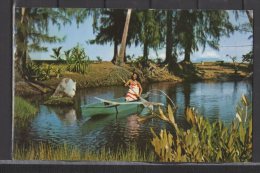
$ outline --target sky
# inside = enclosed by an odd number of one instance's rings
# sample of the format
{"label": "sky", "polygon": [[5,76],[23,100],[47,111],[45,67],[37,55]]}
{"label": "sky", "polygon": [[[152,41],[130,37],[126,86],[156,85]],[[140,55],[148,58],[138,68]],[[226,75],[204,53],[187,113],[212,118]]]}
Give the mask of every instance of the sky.
{"label": "sky", "polygon": [[[30,53],[31,59],[36,60],[54,60],[50,57],[52,54],[52,48],[56,48],[62,46],[61,52],[63,52],[70,49],[78,44],[85,49],[86,54],[90,57],[91,60],[96,60],[96,57],[101,57],[103,61],[110,61],[113,56],[113,44],[99,45],[93,45],[87,44],[87,41],[95,38],[92,27],[92,17],[88,17],[85,22],[77,26],[76,22],[72,20],[72,24],[61,27],[59,31],[57,27],[50,24],[49,27],[49,35],[55,35],[61,37],[66,37],[64,42],[60,43],[44,43],[43,45],[48,47],[48,52],[34,52]],[[191,54],[191,61],[199,61],[204,58],[212,58],[213,61],[218,60],[230,61],[232,60],[225,55],[236,56],[241,61],[242,56],[252,50],[253,39],[248,39],[251,34],[249,33],[234,32],[229,38],[225,37],[222,37],[219,42],[220,46],[220,50],[215,50],[207,46],[203,53],[201,47],[198,51]],[[246,13],[239,13],[239,19],[235,20],[234,14],[229,10],[231,24],[239,24],[248,23],[248,19]],[[126,48],[126,54],[135,57],[142,56],[143,52],[141,46],[132,46]],[[165,58],[165,48],[157,50],[157,54],[154,50],[150,49],[149,53],[149,58],[155,59],[156,58]],[[178,57],[178,61],[180,61],[184,58],[182,54]]]}

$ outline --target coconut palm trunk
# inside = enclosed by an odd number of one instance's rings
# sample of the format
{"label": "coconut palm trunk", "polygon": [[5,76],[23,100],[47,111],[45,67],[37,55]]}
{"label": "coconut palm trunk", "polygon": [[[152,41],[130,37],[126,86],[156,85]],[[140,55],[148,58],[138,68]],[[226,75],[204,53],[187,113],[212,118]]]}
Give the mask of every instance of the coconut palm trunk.
{"label": "coconut palm trunk", "polygon": [[129,9],[128,9],[125,23],[124,30],[122,37],[121,45],[119,53],[119,56],[117,58],[117,64],[122,65],[125,63],[124,60],[125,51],[127,38],[129,25],[130,22],[131,12],[133,10]]}

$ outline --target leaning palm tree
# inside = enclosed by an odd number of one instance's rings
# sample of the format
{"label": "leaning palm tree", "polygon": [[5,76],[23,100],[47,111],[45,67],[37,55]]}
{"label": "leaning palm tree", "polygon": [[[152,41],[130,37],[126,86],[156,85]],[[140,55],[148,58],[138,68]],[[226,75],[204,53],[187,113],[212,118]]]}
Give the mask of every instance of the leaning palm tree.
{"label": "leaning palm tree", "polygon": [[124,64],[124,59],[126,44],[128,32],[129,25],[131,16],[131,11],[133,10],[129,9],[128,9],[127,13],[126,18],[124,29],[122,37],[121,45],[119,54],[116,61],[118,61],[116,62],[120,65]]}

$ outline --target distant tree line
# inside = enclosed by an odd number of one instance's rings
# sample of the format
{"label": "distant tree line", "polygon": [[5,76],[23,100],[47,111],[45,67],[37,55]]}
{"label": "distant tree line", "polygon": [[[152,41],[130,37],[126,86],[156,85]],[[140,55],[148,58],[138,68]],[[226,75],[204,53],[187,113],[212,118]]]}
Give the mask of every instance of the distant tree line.
{"label": "distant tree line", "polygon": [[[93,17],[93,31],[96,37],[92,40],[87,41],[91,44],[114,44],[114,53],[111,62],[123,64],[127,62],[127,47],[133,46],[131,45],[142,47],[143,51],[143,66],[147,65],[149,57],[150,50],[157,50],[162,48],[166,48],[165,53],[165,58],[164,63],[168,65],[168,70],[173,73],[177,64],[177,59],[179,54],[185,55],[182,63],[191,63],[191,54],[196,51],[201,47],[205,50],[206,45],[217,50],[219,49],[219,42],[221,37],[228,37],[235,31],[240,28],[232,24],[230,20],[230,16],[228,12],[223,10],[167,10],[147,10],[99,9],[95,10],[81,9],[61,9],[39,8],[17,8],[15,12],[15,26],[16,64],[22,75],[25,75],[26,62],[29,57],[29,52],[38,51],[47,51],[47,47],[42,46],[42,43],[55,43],[64,41],[65,38],[60,38],[56,36],[52,36],[48,29],[49,24],[51,23],[59,28],[63,25],[70,25],[74,19],[79,26],[82,23],[89,17]],[[252,29],[252,23],[253,17],[250,11],[247,11],[248,21]],[[235,11],[237,14],[246,12],[240,11]],[[120,45],[120,52],[118,48]]]}

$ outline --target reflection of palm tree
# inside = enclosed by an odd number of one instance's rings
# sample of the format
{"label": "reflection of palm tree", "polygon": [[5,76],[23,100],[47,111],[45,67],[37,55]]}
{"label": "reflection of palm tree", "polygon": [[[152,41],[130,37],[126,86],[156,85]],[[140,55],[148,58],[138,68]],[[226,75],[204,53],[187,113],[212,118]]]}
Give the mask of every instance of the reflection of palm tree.
{"label": "reflection of palm tree", "polygon": [[175,87],[171,85],[170,85],[166,88],[166,92],[171,99],[175,102],[176,102],[176,98],[177,92],[176,91],[176,87]]}
{"label": "reflection of palm tree", "polygon": [[81,104],[81,97],[78,96],[74,98],[75,102],[74,101],[74,106],[76,113],[77,119],[82,119]]}
{"label": "reflection of palm tree", "polygon": [[[236,100],[238,88],[238,82],[235,80],[233,83],[233,87],[232,98],[233,102],[237,101]],[[233,103],[236,104],[237,104],[237,103]]]}
{"label": "reflection of palm tree", "polygon": [[184,104],[185,108],[189,107],[190,105],[190,100],[191,88],[191,84],[189,83],[185,83],[183,86],[184,100]]}
{"label": "reflection of palm tree", "polygon": [[187,114],[186,113],[186,109],[190,106],[190,100],[191,88],[191,84],[189,83],[184,83],[183,87],[184,101],[184,114],[183,115]]}

